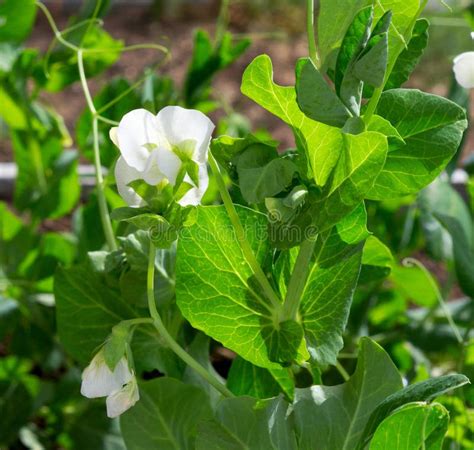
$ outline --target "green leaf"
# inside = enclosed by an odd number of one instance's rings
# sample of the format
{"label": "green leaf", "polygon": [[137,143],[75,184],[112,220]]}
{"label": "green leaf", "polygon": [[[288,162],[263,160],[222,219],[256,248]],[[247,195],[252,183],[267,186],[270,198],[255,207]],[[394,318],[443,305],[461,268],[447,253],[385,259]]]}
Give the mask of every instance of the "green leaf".
{"label": "green leaf", "polygon": [[378,175],[384,166],[387,155],[387,138],[378,132],[365,132],[357,135],[342,134],[342,144],[341,155],[333,172],[329,183],[317,194],[312,206],[313,223],[321,232],[336,223],[349,213],[368,196]]}
{"label": "green leaf", "polygon": [[115,292],[107,286],[100,277],[85,265],[67,269],[60,268],[56,274],[54,286],[57,310],[58,331],[61,341],[71,355],[83,363],[87,363],[98,348],[105,340],[116,324],[123,320],[136,317],[135,311]]}
{"label": "green leaf", "polygon": [[276,85],[273,80],[273,69],[271,59],[266,55],[260,55],[252,61],[243,74],[241,90],[243,94],[247,96],[292,127],[298,144],[308,156],[310,164],[309,172],[319,186],[325,185],[341,153],[341,134],[339,129],[312,120],[304,115],[296,101],[296,93],[294,87],[284,87]]}
{"label": "green leaf", "polygon": [[469,209],[465,202],[459,193],[452,187],[448,181],[443,180],[439,177],[419,194],[417,198],[417,204],[420,210],[420,220],[430,253],[437,259],[452,260],[453,243],[449,234],[434,216],[435,213],[453,217],[459,224],[467,239],[473,234],[474,226]]}
{"label": "green leaf", "polygon": [[[320,11],[318,21],[318,45],[322,62],[324,67],[329,67],[333,58],[333,53],[340,44],[350,24],[358,11],[367,6],[373,4],[373,0],[355,0],[349,3],[344,0],[321,0],[320,5]],[[399,56],[395,51],[402,43],[406,43],[403,36],[409,32],[415,16],[418,11],[420,5],[418,0],[381,0],[374,3],[375,7],[374,20],[378,20],[390,10],[392,13],[392,22],[389,29],[388,44],[389,66],[391,60]]]}
{"label": "green leaf", "polygon": [[144,450],[156,448],[163,450],[191,450],[195,448],[195,439],[198,423],[212,418],[212,412],[207,398],[204,392],[195,386],[187,385],[175,379],[163,377],[139,385],[140,391],[140,401],[132,408],[122,415],[120,421],[122,434],[128,450]]}
{"label": "green leaf", "polygon": [[0,428],[0,443],[6,446],[17,437],[18,432],[22,426],[26,425],[33,408],[33,400],[30,394],[23,384],[16,380],[0,380],[0,413],[2,416],[2,425]]}
{"label": "green leaf", "polygon": [[[241,356],[259,367],[280,367],[271,361],[269,355],[271,340],[274,325],[269,301],[263,295],[253,277],[253,273],[244,256],[241,246],[234,233],[233,227],[223,206],[197,207],[197,216],[194,224],[183,229],[178,244],[176,270],[176,293],[177,303],[185,318],[195,327],[236,352]],[[258,260],[261,264],[269,248],[266,232],[267,220],[264,215],[243,207],[237,207],[237,212],[246,232],[247,238]]]}
{"label": "green leaf", "polygon": [[411,74],[417,65],[421,57],[428,42],[428,33],[429,21],[423,18],[416,21],[411,38],[406,49],[405,48],[398,58],[386,83],[384,89],[387,90],[401,87],[409,78]]}
{"label": "green leaf", "polygon": [[239,157],[237,163],[237,171],[239,179],[239,184],[242,195],[248,203],[262,203],[267,197],[271,197],[280,193],[290,184],[296,171],[296,167],[292,161],[279,156],[275,148],[260,144],[252,144]]}
{"label": "green leaf", "polygon": [[7,41],[21,42],[29,35],[35,20],[37,7],[34,0],[3,0],[0,6],[0,42]]}
{"label": "green leaf", "polygon": [[298,61],[296,72],[296,92],[298,105],[305,115],[311,119],[331,126],[342,127],[351,115],[336,94],[331,89],[322,75],[310,59],[306,58]]}
{"label": "green leaf", "polygon": [[196,443],[196,450],[227,450],[231,449],[246,450],[276,449],[283,450],[297,450],[297,446],[291,422],[288,418],[288,403],[280,397],[271,400],[259,402],[255,399],[248,397],[240,397],[221,400],[216,412],[216,421],[205,422],[200,425]]}
{"label": "green leaf", "polygon": [[318,46],[321,59],[324,65],[328,63],[327,58],[338,46],[341,42],[348,28],[356,14],[359,10],[368,4],[367,0],[355,0],[349,3],[345,0],[320,0],[320,10],[318,18]]}
{"label": "green leaf", "polygon": [[375,236],[369,236],[366,241],[364,247],[362,259],[362,267],[359,282],[361,284],[376,280],[382,279],[389,275],[394,264],[394,259],[390,249]]}
{"label": "green leaf", "polygon": [[310,388],[297,390],[295,402],[293,406],[295,423],[299,449],[335,450],[351,450],[355,448],[363,432],[365,426],[370,415],[381,401],[391,394],[402,388],[402,381],[397,369],[383,349],[379,345],[367,338],[362,338],[360,342],[360,350],[356,370],[347,383],[335,386],[314,386]]}
{"label": "green leaf", "polygon": [[370,450],[384,450],[389,448],[395,450],[423,449],[430,450],[441,450],[443,441],[448,428],[449,418],[449,413],[442,405],[438,404],[428,405],[424,403],[413,403],[405,406],[384,420],[380,425],[375,433],[370,445]]}
{"label": "green leaf", "polygon": [[360,349],[356,370],[348,382],[337,386],[314,386],[310,388],[297,390],[295,402],[293,406],[296,431],[298,442],[298,448],[302,449],[335,450],[333,449],[351,450],[355,448],[361,436],[370,414],[374,411],[378,404],[388,396],[402,388],[402,381],[397,369],[385,351],[377,344],[368,338],[362,338],[360,342]]}
{"label": "green leaf", "polygon": [[74,418],[74,422],[68,432],[73,444],[73,448],[93,450],[126,450],[120,431],[118,420],[112,421],[105,416],[103,405],[91,403],[81,414]]}
{"label": "green leaf", "polygon": [[233,360],[227,379],[227,387],[237,396],[250,396],[259,399],[266,399],[276,396],[283,391],[292,399],[294,392],[294,382],[290,376],[287,369],[274,369],[270,370],[261,368],[254,365],[239,357]]}
{"label": "green leaf", "polygon": [[392,146],[393,147],[397,144],[405,144],[404,140],[400,135],[397,129],[387,120],[382,117],[377,115],[373,115],[367,127],[367,131],[371,131],[378,132],[384,135],[388,138],[389,146],[389,151],[393,150]]}
{"label": "green leaf", "polygon": [[373,19],[374,10],[373,6],[369,6],[358,12],[348,29],[345,35],[341,45],[336,63],[335,74],[335,83],[336,91],[343,102],[354,115],[358,116],[360,112],[360,104],[363,86],[359,78],[356,77],[354,71],[357,59],[367,44],[370,36],[370,31]]}
{"label": "green leaf", "polygon": [[383,93],[377,108],[377,114],[388,120],[397,130],[406,143],[389,152],[383,169],[376,179],[375,184],[369,193],[368,198],[379,200],[401,196],[417,192],[434,180],[444,168],[456,151],[461,140],[463,132],[467,124],[464,110],[455,103],[443,98],[416,90],[394,89]]}
{"label": "green leaf", "polygon": [[470,382],[464,375],[457,374],[455,375],[448,375],[419,382],[404,388],[394,393],[386,398],[371,412],[370,417],[367,421],[363,433],[360,437],[358,448],[364,448],[363,445],[368,441],[379,425],[389,414],[407,403],[422,401],[429,401],[449,391],[460,387]]}
{"label": "green leaf", "polygon": [[453,252],[456,274],[460,287],[466,294],[472,298],[474,298],[474,273],[473,269],[474,265],[474,247],[472,230],[469,235],[467,235],[458,219],[454,217],[439,213],[435,213],[435,216],[446,229],[451,236],[453,244]]}
{"label": "green leaf", "polygon": [[[321,365],[334,364],[338,353],[343,346],[342,335],[346,325],[353,294],[358,278],[360,267],[362,243],[349,244],[344,241],[344,233],[349,233],[350,227],[343,231],[335,228],[329,236],[323,234],[319,236],[316,245],[315,254],[318,255],[310,270],[307,282],[302,295],[300,307],[300,314],[302,318],[306,341],[312,360]],[[357,221],[350,226],[357,227]]]}

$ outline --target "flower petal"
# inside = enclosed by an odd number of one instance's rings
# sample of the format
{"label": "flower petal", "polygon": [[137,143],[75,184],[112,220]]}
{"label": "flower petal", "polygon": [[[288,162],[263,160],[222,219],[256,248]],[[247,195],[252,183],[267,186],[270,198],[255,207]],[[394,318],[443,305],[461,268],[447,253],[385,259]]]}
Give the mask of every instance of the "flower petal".
{"label": "flower petal", "polygon": [[178,157],[171,151],[164,147],[160,147],[152,152],[148,161],[148,163],[143,174],[143,178],[149,185],[157,185],[165,176],[173,186],[175,184],[176,178],[182,163]]}
{"label": "flower petal", "polygon": [[[199,170],[198,174],[199,180],[199,186],[191,188],[178,202],[182,207],[191,205],[194,206],[200,204],[201,200],[207,189],[209,184],[209,178],[207,168],[207,163],[199,164]],[[184,181],[193,184],[189,176],[187,174]]]}
{"label": "flower petal", "polygon": [[139,207],[145,203],[143,199],[130,187],[127,185],[134,180],[142,179],[143,175],[138,171],[128,165],[123,157],[119,157],[115,166],[115,176],[117,188],[120,195],[127,204],[132,207]]}
{"label": "flower petal", "polygon": [[156,117],[159,134],[165,137],[171,145],[177,145],[187,140],[195,140],[197,144],[194,151],[193,160],[201,163],[207,161],[207,153],[209,146],[211,136],[214,129],[214,125],[210,119],[204,114],[196,110],[187,109],[177,106],[168,106],[159,111]]}
{"label": "flower petal", "polygon": [[107,396],[116,391],[122,388],[122,386],[130,381],[132,375],[128,367],[128,363],[124,357],[118,363],[113,372],[109,368],[105,362],[102,352],[98,352],[89,365],[82,373],[81,394],[86,397],[90,398],[94,398]]}
{"label": "flower petal", "polygon": [[453,70],[457,81],[461,86],[468,89],[474,87],[474,52],[466,52],[457,56],[454,60]]}
{"label": "flower petal", "polygon": [[130,382],[120,390],[109,395],[106,400],[107,415],[109,418],[113,418],[117,417],[122,414],[134,405],[139,399],[139,392],[137,384],[134,377]]}
{"label": "flower petal", "polygon": [[117,134],[118,127],[114,127],[109,130],[109,136],[112,142],[118,147],[119,147],[118,139]]}
{"label": "flower petal", "polygon": [[154,115],[145,109],[136,109],[124,115],[119,124],[117,131],[117,137],[119,149],[123,158],[124,158],[128,165],[140,171],[145,169],[149,155],[149,150],[143,145],[148,144],[160,145],[160,136],[156,125],[156,119]]}

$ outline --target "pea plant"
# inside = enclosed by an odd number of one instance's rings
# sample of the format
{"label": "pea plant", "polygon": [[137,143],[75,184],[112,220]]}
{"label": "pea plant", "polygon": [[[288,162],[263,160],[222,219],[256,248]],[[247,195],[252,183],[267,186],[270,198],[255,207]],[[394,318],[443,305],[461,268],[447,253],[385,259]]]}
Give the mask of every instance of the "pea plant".
{"label": "pea plant", "polygon": [[[234,61],[249,43],[232,44],[231,36],[220,32],[214,45],[203,33],[196,34],[196,47],[183,95],[162,88],[164,82],[148,72],[143,79],[145,103],[127,103],[137,86],[107,88],[94,99],[89,90],[86,61],[100,54],[111,55],[111,47],[88,48],[87,37],[74,41],[58,30],[48,10],[41,4],[59,42],[72,54],[88,108],[83,119],[83,145],[92,144],[96,173],[96,195],[101,229],[86,229],[88,237],[101,232],[106,241],[84,251],[83,257],[57,268],[53,280],[59,338],[69,356],[84,367],[80,391],[85,398],[105,398],[105,408],[98,417],[118,418],[125,447],[131,449],[383,449],[441,449],[449,422],[448,410],[434,399],[469,382],[465,375],[454,373],[409,384],[383,348],[375,340],[359,335],[356,368],[340,362],[354,292],[387,276],[387,248],[369,231],[366,205],[416,194],[439,176],[459,147],[467,123],[464,109],[443,97],[400,87],[409,78],[426,45],[428,22],[420,17],[427,0],[320,1],[317,46],[314,29],[314,1],[307,0],[308,57],[295,62],[295,86],[281,86],[274,81],[272,60],[266,55],[257,56],[243,73],[241,92],[286,124],[294,134],[295,148],[281,149],[278,142],[259,134],[213,136],[214,123],[206,116],[211,74]],[[159,84],[167,96],[160,102],[148,94]],[[147,47],[165,51],[161,46],[145,45],[120,48],[119,52]],[[111,173],[103,177],[101,157],[106,156]],[[121,101],[113,119],[104,112]],[[441,223],[453,234],[449,220],[440,216]],[[220,193],[221,205],[212,196],[213,186]],[[228,354],[225,371],[218,363]],[[96,22],[97,10],[85,25]],[[120,199],[110,185],[115,183]]]}

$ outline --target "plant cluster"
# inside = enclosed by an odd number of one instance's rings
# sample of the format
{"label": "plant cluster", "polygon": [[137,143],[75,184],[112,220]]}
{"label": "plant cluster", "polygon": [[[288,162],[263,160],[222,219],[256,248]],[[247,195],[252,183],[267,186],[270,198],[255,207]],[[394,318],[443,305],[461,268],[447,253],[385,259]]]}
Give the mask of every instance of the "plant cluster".
{"label": "plant cluster", "polygon": [[[471,338],[474,285],[474,231],[472,210],[446,179],[445,168],[458,155],[468,123],[465,108],[455,101],[404,87],[428,43],[428,21],[421,17],[427,0],[320,0],[316,46],[313,0],[307,0],[308,57],[296,61],[294,87],[275,83],[271,57],[261,54],[249,64],[242,76],[241,92],[283,122],[294,134],[295,148],[284,149],[266,133],[255,133],[234,113],[215,127],[207,115],[219,106],[210,93],[214,74],[233,63],[248,48],[249,40],[234,41],[225,24],[228,2],[224,2],[214,41],[203,31],[196,32],[192,58],[182,90],[157,72],[163,58],[138,80],[112,79],[93,97],[87,80],[101,74],[125,52],[151,48],[165,58],[168,50],[156,44],[127,46],[104,32],[100,18],[108,4],[89,2],[62,32],[42,3],[9,0],[0,11],[8,19],[0,31],[0,44],[5,50],[0,76],[0,97],[4,99],[0,116],[7,123],[19,171],[13,205],[27,218],[24,222],[2,204],[0,219],[1,271],[0,336],[6,356],[0,360],[0,411],[12,419],[0,428],[0,444],[55,441],[68,448],[187,449],[291,449],[346,450],[471,448],[472,441],[472,393],[467,376],[474,368]],[[86,203],[78,207],[79,191],[76,153],[62,149],[69,137],[59,116],[39,99],[41,90],[57,91],[75,82],[81,83],[87,107],[78,121],[76,141],[83,155],[94,163],[96,186]],[[466,297],[450,303],[422,262],[408,257],[420,249],[446,264],[451,284],[456,280]],[[37,8],[46,15],[56,38],[45,56],[19,46],[31,28]],[[72,233],[44,232],[45,222],[61,218],[74,210]],[[455,74],[462,86],[470,88],[470,65],[458,66],[465,56],[456,59]],[[105,398],[105,405],[89,401],[84,398]],[[232,356],[219,365],[223,349]]]}

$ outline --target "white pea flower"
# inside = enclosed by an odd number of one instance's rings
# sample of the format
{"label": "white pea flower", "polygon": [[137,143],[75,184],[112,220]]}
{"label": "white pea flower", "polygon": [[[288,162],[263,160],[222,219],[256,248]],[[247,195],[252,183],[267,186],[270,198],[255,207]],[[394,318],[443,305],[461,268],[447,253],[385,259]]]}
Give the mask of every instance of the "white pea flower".
{"label": "white pea flower", "polygon": [[105,361],[102,351],[99,351],[94,357],[88,367],[83,371],[82,375],[81,394],[86,397],[91,398],[105,397],[119,390],[133,378],[133,376],[128,366],[128,363],[125,357],[122,357],[116,366],[113,372],[110,370]]}
{"label": "white pea flower", "polygon": [[107,397],[106,402],[108,417],[113,418],[118,416],[134,405],[139,399],[139,391],[135,375],[130,371],[126,357],[121,358],[112,372],[105,362],[103,352],[99,351],[94,357],[88,367],[84,370],[82,375],[81,394],[89,398]]}
{"label": "white pea flower", "polygon": [[[183,181],[189,184],[190,188],[178,202],[183,206],[198,205],[208,186],[207,157],[211,136],[215,126],[207,116],[196,110],[190,110],[177,106],[166,106],[156,116],[144,109],[133,110],[124,116],[117,127],[111,130],[110,137],[120,150],[121,155],[117,162],[115,169],[115,177],[119,193],[129,206],[142,206],[145,202],[129,185],[132,181],[141,180],[152,186],[168,183],[172,186]],[[195,170],[193,173],[187,172],[183,177],[182,166],[187,160]]]}
{"label": "white pea flower", "polygon": [[470,52],[466,52],[459,55],[454,59],[453,69],[455,76],[457,82],[463,87],[469,89],[474,87],[474,52],[472,51]]}
{"label": "white pea flower", "polygon": [[126,411],[133,406],[139,399],[139,392],[137,383],[134,376],[131,381],[120,390],[109,395],[106,400],[107,415],[109,418],[113,418],[117,417]]}

